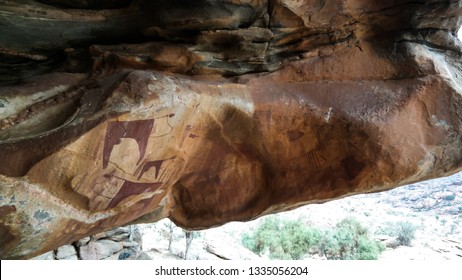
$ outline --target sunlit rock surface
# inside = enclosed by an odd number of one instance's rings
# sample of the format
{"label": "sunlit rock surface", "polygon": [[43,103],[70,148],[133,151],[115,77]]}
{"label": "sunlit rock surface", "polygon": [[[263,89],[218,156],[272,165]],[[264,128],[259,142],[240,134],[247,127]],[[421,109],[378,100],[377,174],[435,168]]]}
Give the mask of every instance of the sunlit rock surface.
{"label": "sunlit rock surface", "polygon": [[0,256],[4,259],[30,258],[91,235],[129,223],[152,222],[168,216],[182,227],[197,229],[215,226],[234,220],[247,220],[266,214],[355,194],[386,190],[400,185],[453,173],[461,169],[462,99],[462,45],[456,34],[462,23],[462,1],[280,0],[133,0],[82,1],[50,0],[2,0],[0,6]]}

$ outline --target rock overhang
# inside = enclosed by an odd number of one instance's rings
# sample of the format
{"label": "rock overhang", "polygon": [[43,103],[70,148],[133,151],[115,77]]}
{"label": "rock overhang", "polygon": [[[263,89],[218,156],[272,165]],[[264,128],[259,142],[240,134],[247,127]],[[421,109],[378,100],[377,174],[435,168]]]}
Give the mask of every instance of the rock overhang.
{"label": "rock overhang", "polygon": [[[380,1],[267,1],[259,0],[233,1],[30,1],[1,1],[0,52],[5,61],[1,65],[0,149],[2,156],[0,167],[1,258],[23,258],[32,256],[78,239],[122,224],[155,221],[167,216],[183,227],[200,228],[215,226],[231,220],[245,220],[311,203],[318,203],[358,193],[381,191],[404,184],[453,173],[461,168],[461,43],[455,36],[461,20],[462,1]],[[28,26],[39,25],[36,29],[17,24],[19,19]]]}

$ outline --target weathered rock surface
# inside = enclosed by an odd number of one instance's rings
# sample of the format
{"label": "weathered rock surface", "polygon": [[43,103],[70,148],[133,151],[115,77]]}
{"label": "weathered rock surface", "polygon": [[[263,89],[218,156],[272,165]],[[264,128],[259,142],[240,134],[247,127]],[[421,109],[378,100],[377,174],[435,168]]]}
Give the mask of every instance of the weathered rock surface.
{"label": "weathered rock surface", "polygon": [[[121,227],[105,232],[99,233],[90,237],[86,237],[73,243],[72,245],[65,245],[54,250],[33,258],[33,260],[119,260],[148,259],[142,252],[142,245],[141,234],[138,228],[133,226]],[[116,234],[121,232],[127,233],[122,237]]]}
{"label": "weathered rock surface", "polygon": [[77,252],[74,246],[70,245],[64,245],[66,246],[59,247],[56,251],[56,255],[57,259],[70,260],[76,260],[78,259],[77,254]]}
{"label": "weathered rock surface", "polygon": [[[167,217],[186,228],[205,228],[236,220],[248,220],[262,215],[358,193],[381,191],[412,182],[448,174],[461,169],[462,99],[461,43],[455,36],[461,24],[462,1],[280,0],[184,0],[130,1],[2,0],[0,7],[0,258],[29,258],[124,224],[154,221]],[[87,244],[89,252],[95,252],[101,242],[92,240]]]}
{"label": "weathered rock surface", "polygon": [[45,253],[41,255],[37,256],[31,259],[34,260],[55,260],[55,256],[53,251],[52,251]]}
{"label": "weathered rock surface", "polygon": [[[123,246],[119,243],[111,240],[100,240],[98,241],[90,241],[88,244],[81,247],[80,251],[82,258],[87,259],[105,259],[123,250]],[[114,259],[118,259],[118,257]]]}
{"label": "weathered rock surface", "polygon": [[205,250],[211,254],[216,256],[220,259],[231,260],[257,260],[260,258],[256,254],[251,251],[246,249],[245,247],[239,246],[240,244],[229,242],[225,239],[220,240],[214,240],[210,241],[205,244]]}

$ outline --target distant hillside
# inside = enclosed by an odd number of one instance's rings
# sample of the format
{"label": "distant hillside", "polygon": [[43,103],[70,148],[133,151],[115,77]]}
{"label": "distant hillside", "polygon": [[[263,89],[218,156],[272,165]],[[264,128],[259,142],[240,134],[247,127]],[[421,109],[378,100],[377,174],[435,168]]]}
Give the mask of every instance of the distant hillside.
{"label": "distant hillside", "polygon": [[[377,240],[381,240],[388,247],[379,259],[400,260],[416,259],[421,260],[440,260],[453,259],[462,260],[462,172],[452,176],[418,183],[401,187],[385,192],[354,196],[322,204],[307,205],[292,211],[277,214],[275,215],[284,219],[302,219],[306,225],[323,229],[333,228],[339,221],[347,217],[352,217],[360,221]],[[259,258],[240,245],[243,233],[251,232],[257,228],[263,218],[244,223],[238,222],[229,223],[221,227],[198,232],[192,243],[189,259],[254,259]],[[142,225],[143,239],[143,247],[152,258],[163,258],[167,259],[184,257],[185,242],[183,230],[177,228],[173,231],[172,248],[171,253],[167,251],[169,235],[168,221],[164,220],[156,224]],[[415,238],[410,246],[393,246],[392,238],[383,235],[391,224],[402,222],[411,223],[416,229]],[[307,258],[322,258],[314,255]],[[262,258],[268,258],[265,254]]]}

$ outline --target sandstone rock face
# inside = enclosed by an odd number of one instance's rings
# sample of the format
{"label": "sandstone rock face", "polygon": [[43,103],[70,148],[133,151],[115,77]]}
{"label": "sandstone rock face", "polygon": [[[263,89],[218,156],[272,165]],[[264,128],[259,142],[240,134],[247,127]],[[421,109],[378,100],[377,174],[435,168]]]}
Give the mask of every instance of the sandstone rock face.
{"label": "sandstone rock face", "polygon": [[[113,0],[109,1],[23,0],[15,1],[1,0],[0,8],[0,258],[29,258],[124,224],[150,222],[169,217],[182,227],[197,229],[219,225],[232,220],[245,220],[311,203],[318,203],[353,194],[380,191],[416,181],[449,174],[461,169],[462,99],[462,44],[455,35],[462,22],[462,1],[282,0]],[[85,245],[90,248],[99,248],[97,242],[91,241]]]}

